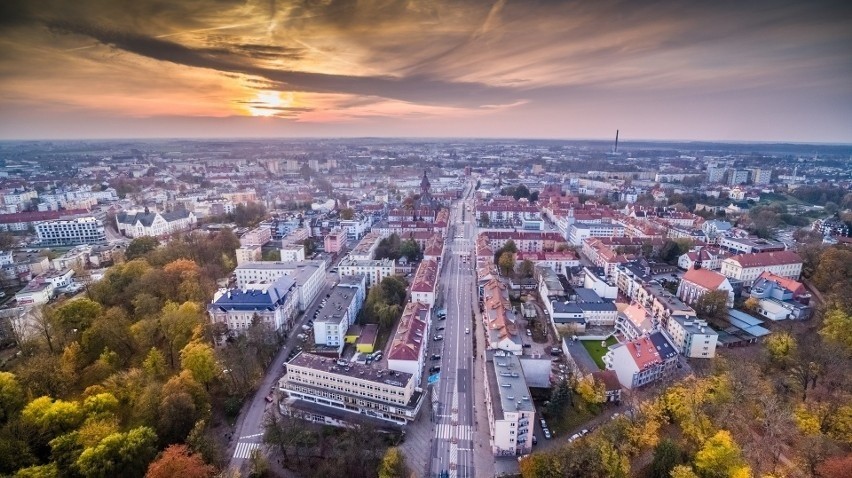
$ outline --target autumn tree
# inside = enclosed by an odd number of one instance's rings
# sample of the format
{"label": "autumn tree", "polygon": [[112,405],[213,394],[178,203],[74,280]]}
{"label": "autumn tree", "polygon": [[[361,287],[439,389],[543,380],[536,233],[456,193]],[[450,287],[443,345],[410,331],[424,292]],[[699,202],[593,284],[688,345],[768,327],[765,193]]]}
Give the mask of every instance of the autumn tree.
{"label": "autumn tree", "polygon": [[519,275],[524,278],[531,278],[534,276],[535,268],[535,264],[531,260],[525,259],[520,263],[519,268]]}
{"label": "autumn tree", "polygon": [[148,253],[156,249],[161,244],[157,238],[149,236],[142,236],[132,240],[125,251],[125,259],[129,261],[143,257]]}
{"label": "autumn tree", "polygon": [[590,406],[596,407],[604,403],[606,399],[606,391],[604,383],[595,379],[593,376],[590,375],[585,377],[578,379],[575,386],[575,390],[585,403]]}
{"label": "autumn tree", "polygon": [[852,314],[844,311],[839,308],[835,308],[826,312],[823,321],[823,325],[819,332],[822,337],[829,341],[837,343],[843,346],[848,352],[852,352]]}
{"label": "autumn tree", "polygon": [[395,447],[390,447],[385,453],[378,471],[378,478],[406,478],[409,474],[405,461],[405,458],[399,448]]}
{"label": "autumn tree", "polygon": [[156,448],[157,436],[151,428],[145,427],[137,427],[125,433],[115,433],[106,437],[95,446],[85,449],[81,454],[76,463],[77,467],[84,476],[94,478],[108,478],[119,476],[131,478],[144,476],[149,464],[156,454]]}
{"label": "autumn tree", "polygon": [[209,478],[213,476],[215,472],[215,468],[207,464],[204,461],[198,454],[192,454],[186,445],[178,444],[180,445],[171,445],[161,452],[157,459],[150,463],[145,478],[171,478],[175,477],[188,478]]}
{"label": "autumn tree", "polygon": [[355,211],[351,208],[345,208],[340,210],[340,218],[343,220],[352,220],[354,217]]}
{"label": "autumn tree", "polygon": [[716,322],[723,321],[727,316],[728,307],[727,309],[728,292],[723,290],[716,290],[705,293],[695,303],[694,308],[698,317],[709,322]]}
{"label": "autumn tree", "polygon": [[180,352],[181,362],[181,367],[190,372],[195,380],[204,385],[209,391],[209,384],[216,376],[218,371],[218,367],[213,349],[208,345],[199,341],[193,341],[186,345]]}
{"label": "autumn tree", "polygon": [[508,251],[501,254],[498,262],[498,266],[504,276],[509,276],[514,270],[515,265],[515,261],[514,254]]}
{"label": "autumn tree", "polygon": [[706,441],[695,456],[695,469],[701,478],[730,478],[737,477],[748,478],[750,474],[748,466],[744,463],[741,450],[728,431],[720,430]]}
{"label": "autumn tree", "polygon": [[797,343],[795,338],[788,332],[781,331],[773,334],[766,338],[764,344],[771,363],[780,366],[784,366],[790,362],[797,352]]}

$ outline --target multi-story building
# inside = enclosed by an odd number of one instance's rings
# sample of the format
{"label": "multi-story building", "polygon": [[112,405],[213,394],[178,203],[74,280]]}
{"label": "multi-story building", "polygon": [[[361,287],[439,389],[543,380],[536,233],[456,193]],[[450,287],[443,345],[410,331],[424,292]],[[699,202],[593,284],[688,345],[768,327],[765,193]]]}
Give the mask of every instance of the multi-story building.
{"label": "multi-story building", "polygon": [[346,236],[341,229],[335,228],[324,236],[324,250],[326,253],[335,254],[340,252],[346,240]]}
{"label": "multi-story building", "polygon": [[134,238],[146,236],[159,237],[168,235],[187,230],[193,227],[197,221],[194,213],[183,210],[163,213],[151,212],[146,208],[144,212],[129,213],[121,212],[116,215],[116,224],[118,231],[128,237]]}
{"label": "multi-story building", "polygon": [[519,328],[515,311],[510,302],[507,286],[498,279],[494,279],[483,286],[483,303],[484,307],[483,318],[486,331],[486,340],[488,349],[498,349],[518,355],[522,353],[522,341],[519,334]]}
{"label": "multi-story building", "polygon": [[326,271],[324,263],[320,261],[294,261],[290,262],[276,261],[250,262],[237,266],[235,271],[237,287],[242,287],[255,283],[271,283],[281,277],[287,276],[295,281],[298,299],[297,303],[299,310],[304,311],[316,297],[325,281]]}
{"label": "multi-story building", "polygon": [[719,236],[718,241],[719,247],[726,249],[733,253],[746,254],[762,252],[767,252],[782,251],[786,249],[785,245],[780,242],[768,239],[763,239],[755,237],[738,238],[733,237]]}
{"label": "multi-story building", "polygon": [[725,291],[727,294],[726,304],[728,308],[732,308],[734,304],[734,291],[732,286],[726,277],[720,273],[705,269],[689,269],[684,275],[678,286],[677,295],[681,300],[688,304],[693,305],[704,295],[709,292],[717,290]]}
{"label": "multi-story building", "polygon": [[632,302],[628,307],[618,314],[615,324],[616,331],[621,333],[627,340],[633,340],[657,330],[657,326],[650,312],[638,303]]}
{"label": "multi-story building", "polygon": [[15,298],[19,306],[34,306],[47,304],[53,296],[55,290],[55,286],[51,282],[34,279],[27,284],[23,289],[16,293]]}
{"label": "multi-story building", "polygon": [[355,321],[358,313],[363,305],[366,295],[366,277],[361,275],[341,277],[339,282],[332,290],[319,314],[314,320],[314,339],[316,344],[337,349],[338,354],[343,350],[346,332]]}
{"label": "multi-story building", "polygon": [[262,261],[262,245],[249,245],[247,246],[241,246],[235,250],[237,266],[252,262]]}
{"label": "multi-story building", "polygon": [[583,244],[583,240],[588,238],[607,237],[621,237],[625,236],[625,229],[624,225],[614,222],[589,223],[583,222],[575,222],[569,226],[568,235],[567,239],[570,244],[579,246]]}
{"label": "multi-story building", "polygon": [[757,313],[771,320],[776,321],[789,319],[796,320],[810,319],[813,309],[809,306],[811,295],[802,283],[788,278],[778,276],[765,270],[751,285],[750,296],[758,300]]}
{"label": "multi-story building", "polygon": [[[208,307],[208,312],[213,324],[223,324],[227,335],[236,335],[242,333],[254,324],[259,323],[279,333],[287,333],[292,329],[293,319],[298,311],[298,297],[295,281],[288,277],[281,277],[271,282],[247,284],[240,288],[230,289],[221,289],[216,293],[212,302]],[[220,345],[224,343],[225,334],[216,339]]]}
{"label": "multi-story building", "polygon": [[558,274],[565,274],[569,268],[579,265],[580,261],[576,253],[570,250],[564,251],[550,252],[518,252],[516,256],[516,261],[521,262],[525,260],[530,260],[535,265],[541,265],[550,267]]}
{"label": "multi-story building", "polygon": [[726,171],[726,167],[708,166],[707,171],[707,179],[708,183],[719,183],[723,182],[725,175]]}
{"label": "multi-story building", "polygon": [[[535,410],[519,358],[513,354],[501,351],[487,351],[484,374],[486,378],[483,382],[485,388],[486,406],[489,422],[490,441],[493,456],[514,456],[529,453],[532,448],[532,440],[535,421]],[[462,436],[473,435],[464,432],[471,430],[463,430]]]}
{"label": "multi-story building", "polygon": [[382,240],[382,236],[379,232],[372,231],[361,238],[361,239],[351,251],[348,258],[355,261],[369,261],[374,259],[376,250],[380,241]]}
{"label": "multi-story building", "polygon": [[438,263],[434,260],[425,259],[420,264],[416,272],[410,289],[411,293],[411,300],[424,303],[434,307],[438,273]]}
{"label": "multi-story building", "polygon": [[42,245],[61,246],[102,243],[106,241],[105,229],[101,221],[94,217],[90,216],[66,220],[47,221],[36,224],[35,229],[39,241]]}
{"label": "multi-story building", "polygon": [[348,362],[302,352],[287,363],[286,373],[279,382],[279,389],[287,394],[290,401],[302,401],[337,411],[364,415],[402,425],[415,419],[422,403],[422,391],[414,386],[414,376],[408,373],[372,367],[353,362]]}
{"label": "multi-story building", "polygon": [[720,270],[722,261],[732,255],[726,251],[713,247],[706,247],[706,246],[681,255],[678,260],[678,267],[684,270],[692,269],[697,267],[702,269],[711,270]]}
{"label": "multi-story building", "polygon": [[636,301],[651,312],[654,319],[663,324],[671,317],[676,315],[685,316],[697,316],[693,309],[663,287],[659,282],[653,280],[649,282],[644,282],[635,290],[635,294],[632,299]]}
{"label": "multi-story building", "polygon": [[718,339],[718,333],[709,326],[706,321],[690,316],[672,316],[666,323],[666,330],[673,344],[678,352],[686,357],[693,358],[713,358],[715,355],[715,351]]}
{"label": "multi-story building", "polygon": [[580,332],[584,331],[587,325],[596,326],[610,326],[615,324],[617,316],[617,309],[613,302],[602,298],[591,289],[583,288],[575,288],[569,295],[570,299],[563,301],[552,301],[549,308],[552,312],[549,317],[555,326],[569,326]]}
{"label": "multi-story building", "polygon": [[260,226],[248,231],[239,238],[241,246],[255,246],[259,245],[261,246],[272,240],[272,231],[271,227]]}
{"label": "multi-story building", "polygon": [[280,260],[286,262],[301,261],[305,261],[305,249],[304,245],[300,244],[286,244],[281,246],[280,253]]}
{"label": "multi-story building", "polygon": [[407,303],[394,334],[391,339],[391,343],[387,356],[389,369],[409,373],[414,377],[415,385],[420,385],[427,347],[430,319],[431,305],[414,301]]}
{"label": "multi-story building", "polygon": [[649,335],[615,345],[603,357],[606,368],[615,371],[622,386],[629,389],[638,388],[670,375],[676,366],[678,353],[665,335],[661,332],[654,332]]}
{"label": "multi-story building", "polygon": [[377,260],[360,260],[346,259],[340,263],[338,269],[341,276],[360,274],[366,275],[367,281],[367,287],[368,289],[375,285],[380,283],[384,278],[395,274],[395,262],[389,259]]}
{"label": "multi-story building", "polygon": [[758,185],[766,185],[770,184],[771,180],[772,173],[772,169],[767,169],[755,168],[751,170],[751,175],[753,184]]}
{"label": "multi-story building", "polygon": [[797,280],[800,276],[803,264],[801,258],[794,251],[779,251],[748,254],[743,254],[725,259],[722,263],[721,273],[729,278],[745,282],[753,282],[763,271],[768,271],[776,275]]}
{"label": "multi-story building", "polygon": [[730,170],[729,172],[728,183],[730,186],[734,186],[747,183],[749,179],[749,170]]}
{"label": "multi-story building", "polygon": [[733,226],[730,222],[726,221],[716,220],[708,220],[703,223],[701,227],[704,232],[709,238],[713,239],[719,234],[724,233],[731,229]]}

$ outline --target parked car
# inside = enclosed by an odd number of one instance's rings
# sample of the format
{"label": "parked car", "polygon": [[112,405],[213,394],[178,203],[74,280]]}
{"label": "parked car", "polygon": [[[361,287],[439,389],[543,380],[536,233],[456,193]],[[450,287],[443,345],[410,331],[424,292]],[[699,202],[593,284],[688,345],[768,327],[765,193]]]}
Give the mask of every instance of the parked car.
{"label": "parked car", "polygon": [[432,374],[439,372],[440,372],[441,369],[440,366],[433,366],[429,368],[429,373]]}
{"label": "parked car", "polygon": [[531,344],[523,344],[522,347],[525,348],[531,348]]}
{"label": "parked car", "polygon": [[543,431],[544,436],[546,439],[550,439],[551,438],[551,434],[549,430],[550,429],[544,428]]}
{"label": "parked car", "polygon": [[437,354],[433,354],[431,357],[432,360],[439,360],[441,359],[441,355]]}
{"label": "parked car", "polygon": [[465,334],[469,334],[470,333],[470,329],[469,328],[465,328]]}
{"label": "parked car", "polygon": [[441,326],[436,329],[439,331],[441,331],[445,330],[445,327],[443,326]]}
{"label": "parked car", "polygon": [[526,335],[529,337],[533,336],[532,335],[532,333],[530,329],[528,327],[526,330]]}
{"label": "parked car", "polygon": [[588,435],[589,431],[588,429],[584,429],[579,432],[579,434],[582,436]]}
{"label": "parked car", "polygon": [[537,444],[537,438],[534,434],[532,437],[532,444],[535,445]]}
{"label": "parked car", "polygon": [[580,438],[582,436],[578,433],[573,435],[569,438],[569,442],[571,442],[575,441],[575,440]]}
{"label": "parked car", "polygon": [[441,335],[437,335],[432,339],[435,341],[439,341],[443,340],[443,336]]}
{"label": "parked car", "polygon": [[372,360],[376,361],[381,359],[383,356],[383,352],[381,351],[379,351],[372,354]]}

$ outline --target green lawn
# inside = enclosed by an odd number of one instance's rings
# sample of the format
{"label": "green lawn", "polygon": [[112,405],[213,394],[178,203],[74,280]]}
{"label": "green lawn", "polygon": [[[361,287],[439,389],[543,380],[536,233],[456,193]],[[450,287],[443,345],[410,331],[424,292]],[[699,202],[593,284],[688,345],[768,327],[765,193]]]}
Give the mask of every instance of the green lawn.
{"label": "green lawn", "polygon": [[613,345],[617,342],[615,338],[611,336],[606,341],[606,346],[601,348],[601,341],[597,340],[582,340],[581,342],[600,369],[606,369],[602,359],[602,358],[607,352],[609,346]]}

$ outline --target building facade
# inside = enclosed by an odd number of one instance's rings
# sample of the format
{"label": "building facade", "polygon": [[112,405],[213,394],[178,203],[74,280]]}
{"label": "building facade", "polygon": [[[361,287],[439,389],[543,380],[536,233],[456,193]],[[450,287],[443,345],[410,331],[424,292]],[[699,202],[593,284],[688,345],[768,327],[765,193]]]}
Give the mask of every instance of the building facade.
{"label": "building facade", "polygon": [[97,244],[106,242],[106,238],[104,226],[101,221],[94,217],[89,216],[66,220],[59,220],[42,222],[35,225],[35,230],[39,241],[42,245],[61,246],[89,244]]}

